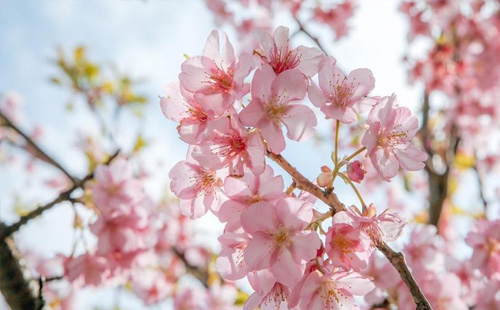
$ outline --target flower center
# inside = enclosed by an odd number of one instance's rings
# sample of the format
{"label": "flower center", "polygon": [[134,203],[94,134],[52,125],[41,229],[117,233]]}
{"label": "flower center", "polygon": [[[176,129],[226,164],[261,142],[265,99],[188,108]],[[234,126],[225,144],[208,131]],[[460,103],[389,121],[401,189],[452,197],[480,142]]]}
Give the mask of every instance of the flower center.
{"label": "flower center", "polygon": [[208,117],[201,107],[197,106],[195,107],[189,107],[189,110],[188,108],[187,113],[191,119],[193,119],[199,122],[199,123],[203,123],[207,122],[208,118]]}
{"label": "flower center", "polygon": [[[340,84],[333,84],[333,82],[330,83],[331,94],[330,97],[332,103],[338,106],[343,107],[349,106],[350,100],[355,91],[357,87],[353,81],[349,83],[347,82],[347,78],[344,78]],[[337,81],[339,77],[339,74],[336,74],[337,78]]]}
{"label": "flower center", "polygon": [[232,159],[237,156],[241,153],[246,150],[246,144],[243,138],[239,135],[233,134],[224,135],[219,137],[214,138],[214,143],[218,146],[211,150],[212,154],[216,154],[216,155],[224,157],[228,159]]}
{"label": "flower center", "polygon": [[276,282],[272,288],[266,296],[262,304],[266,305],[273,304],[274,304],[276,310],[277,309],[281,309],[281,304],[286,301],[287,295],[282,284]]}
{"label": "flower center", "polygon": [[219,186],[219,179],[217,176],[215,171],[202,169],[198,175],[195,179],[196,184],[199,188],[199,194],[209,194],[214,192],[215,188]]}
{"label": "flower center", "polygon": [[280,224],[277,231],[273,234],[272,239],[275,246],[277,248],[287,247],[290,243],[289,233],[287,228]]}
{"label": "flower center", "polygon": [[280,97],[275,97],[272,101],[265,105],[264,110],[268,118],[272,121],[277,125],[281,125],[281,121],[282,115],[286,112],[287,108],[288,107],[281,102],[280,101]]}
{"label": "flower center", "polygon": [[339,303],[340,305],[340,300],[339,295],[342,295],[342,293],[335,284],[336,283],[332,280],[328,280],[322,283],[320,296],[323,298],[325,305],[325,309],[336,308],[332,306]]}
{"label": "flower center", "polygon": [[336,246],[343,254],[355,252],[353,251],[354,244],[353,240],[350,240],[346,238],[345,237],[342,233],[337,233],[339,234],[336,234],[332,241]]}
{"label": "flower center", "polygon": [[491,255],[495,254],[500,251],[500,243],[496,240],[491,237],[489,237],[487,243],[487,252]]}
{"label": "flower center", "polygon": [[392,132],[388,135],[384,137],[379,140],[379,144],[382,145],[386,147],[392,148],[398,145],[405,144],[407,141],[408,132],[397,131],[397,128],[402,126],[401,124],[396,126],[395,126]]}
{"label": "flower center", "polygon": [[300,60],[301,56],[296,49],[291,51],[287,48],[281,49],[277,49],[275,46],[270,53],[270,58],[269,63],[277,75],[287,70],[292,69],[296,67],[300,64]]}
{"label": "flower center", "polygon": [[211,90],[215,92],[222,92],[226,93],[230,91],[233,87],[233,71],[230,67],[227,72],[216,66],[216,68],[211,70],[211,72],[208,76],[208,81],[211,85]]}

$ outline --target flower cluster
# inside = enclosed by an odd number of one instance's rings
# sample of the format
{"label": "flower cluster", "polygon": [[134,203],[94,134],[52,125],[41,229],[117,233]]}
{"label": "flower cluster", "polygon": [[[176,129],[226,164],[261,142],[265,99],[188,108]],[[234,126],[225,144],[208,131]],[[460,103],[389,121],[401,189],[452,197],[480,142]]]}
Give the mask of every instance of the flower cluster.
{"label": "flower cluster", "polygon": [[[211,254],[207,248],[197,245],[190,237],[193,233],[185,217],[179,211],[179,205],[172,201],[157,206],[143,190],[143,181],[133,175],[130,163],[125,158],[117,158],[109,165],[99,165],[95,171],[95,180],[88,188],[98,218],[88,226],[97,239],[96,249],[87,248],[87,252],[77,255],[61,256],[48,260],[40,260],[45,264],[50,261],[63,260],[65,278],[71,283],[74,290],[83,287],[104,287],[114,285],[128,285],[136,296],[140,298],[147,305],[156,304],[170,298],[181,298],[193,290],[188,287],[181,287],[177,284],[188,268],[198,268],[203,269]],[[207,300],[203,303],[217,302],[221,308],[232,306],[235,298],[224,298],[225,293],[238,291],[233,285],[221,285],[218,290],[200,291],[200,300]],[[54,276],[54,272],[47,272],[45,268],[40,273],[48,277]]]}
{"label": "flower cluster", "polygon": [[[272,31],[271,21],[281,12],[286,11],[295,19],[300,22],[299,18],[305,15],[310,17],[309,21],[321,26],[329,28],[335,33],[335,39],[337,40],[346,36],[349,31],[349,26],[348,21],[354,14],[357,4],[356,0],[329,1],[321,0],[310,1],[298,0],[281,0],[277,1],[261,0],[256,1],[248,0],[241,1],[227,0],[205,0],[208,9],[213,13],[215,20],[215,24],[218,26],[225,24],[232,26],[238,33],[241,41],[251,44],[256,43],[253,37],[253,31],[258,30]],[[241,14],[243,10],[247,14]]]}
{"label": "flower cluster", "polygon": [[[235,280],[247,277],[255,292],[246,300],[245,309],[275,309],[281,307],[292,309],[336,309],[340,307],[358,309],[353,296],[363,296],[374,288],[372,278],[360,275],[365,270],[376,247],[399,237],[405,224],[391,209],[379,214],[373,204],[366,206],[353,182],[361,183],[366,172],[356,156],[366,153],[380,177],[388,181],[397,175],[399,167],[412,171],[422,169],[427,155],[410,142],[417,130],[418,122],[408,108],[398,106],[394,95],[387,97],[370,96],[376,82],[369,69],[357,69],[345,75],[338,67],[335,59],[314,48],[290,46],[289,29],[279,26],[272,36],[264,32],[256,32],[257,48],[250,54],[236,55],[226,35],[213,31],[209,36],[202,55],[188,58],[182,65],[178,83],[168,85],[160,103],[164,116],[179,123],[177,128],[181,140],[189,144],[188,156],[170,171],[171,189],[180,199],[182,212],[194,220],[210,211],[226,226],[219,239],[222,249],[216,263],[217,269],[226,280]],[[315,186],[320,192],[332,192],[334,180],[338,177],[352,186],[360,198],[362,212],[356,207],[322,213],[314,209],[314,193],[294,193],[294,185],[285,191],[283,178],[266,163],[266,156],[276,159],[286,147],[286,139],[303,141],[313,136],[317,122],[314,106],[327,119],[335,121],[338,129],[341,125],[366,128],[359,150],[349,156],[338,158],[338,137],[333,158],[334,169],[324,166]],[[365,112],[368,116],[366,123],[358,122]],[[312,108],[304,101],[308,97],[312,103]]]}

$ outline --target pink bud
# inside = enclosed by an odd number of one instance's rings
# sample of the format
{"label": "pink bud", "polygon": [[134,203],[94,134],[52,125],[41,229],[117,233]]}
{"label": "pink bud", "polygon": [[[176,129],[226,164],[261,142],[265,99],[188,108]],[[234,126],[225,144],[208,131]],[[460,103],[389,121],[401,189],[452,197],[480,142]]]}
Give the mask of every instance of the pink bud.
{"label": "pink bud", "polygon": [[350,179],[355,182],[360,183],[363,179],[366,172],[363,167],[362,163],[358,160],[348,164],[347,169],[347,174]]}

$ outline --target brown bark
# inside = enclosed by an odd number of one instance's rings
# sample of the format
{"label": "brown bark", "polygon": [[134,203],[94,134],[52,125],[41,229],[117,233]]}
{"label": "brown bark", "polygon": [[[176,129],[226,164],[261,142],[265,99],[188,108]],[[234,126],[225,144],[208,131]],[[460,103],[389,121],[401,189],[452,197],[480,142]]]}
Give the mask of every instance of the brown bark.
{"label": "brown bark", "polygon": [[[330,207],[332,214],[345,210],[345,206],[340,202],[336,194],[332,192],[328,192],[324,191],[306,178],[298,171],[284,158],[280,155],[278,155],[268,152],[267,156],[274,161],[286,171],[292,178],[295,183],[297,188],[308,192],[317,197]],[[383,253],[398,272],[403,281],[408,288],[416,304],[416,310],[432,310],[432,308],[409,269],[402,253],[396,252],[386,244],[382,243],[376,247]]]}

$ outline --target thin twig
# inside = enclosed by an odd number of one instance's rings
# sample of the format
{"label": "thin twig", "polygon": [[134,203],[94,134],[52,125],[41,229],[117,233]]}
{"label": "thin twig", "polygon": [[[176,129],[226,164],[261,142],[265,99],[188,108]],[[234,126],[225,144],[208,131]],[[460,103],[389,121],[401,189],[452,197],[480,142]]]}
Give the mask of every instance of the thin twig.
{"label": "thin twig", "polygon": [[190,264],[187,260],[184,254],[185,253],[180,252],[176,247],[172,247],[172,252],[182,261],[186,268],[189,273],[190,273],[196,278],[207,288],[209,287],[209,282],[208,284],[209,277],[208,272]]}
{"label": "thin twig", "polygon": [[293,167],[289,162],[280,155],[275,154],[271,152],[267,152],[267,156],[274,161],[284,169],[292,178],[295,182],[297,188],[308,192],[321,200],[331,208],[337,212],[339,212],[345,209],[344,205],[340,202],[336,194],[332,192],[326,192],[316,185],[310,181]]}
{"label": "thin twig", "polygon": [[323,46],[318,38],[310,33],[310,31],[305,28],[304,24],[296,17],[294,17],[294,18],[297,23],[299,27],[299,31],[300,31],[310,38],[316,44],[318,48],[326,54],[328,55],[327,49]]}
{"label": "thin twig", "polygon": [[484,188],[484,184],[482,175],[477,164],[477,157],[475,154],[474,160],[474,164],[472,168],[476,173],[478,181],[479,191],[480,198],[483,204],[484,208],[484,214],[487,218],[488,202],[485,195],[483,190]]}
{"label": "thin twig", "polygon": [[413,298],[416,305],[416,310],[432,310],[431,306],[422,292],[407,265],[403,253],[395,251],[389,246],[385,243],[380,243],[377,247],[387,258],[391,264],[395,267],[404,283],[408,288]]}
{"label": "thin twig", "polygon": [[64,174],[75,184],[79,181],[74,179],[72,175],[60,164],[50,156],[43,150],[25,133],[16,125],[0,110],[0,116],[4,121],[7,126],[12,129],[16,132],[23,137],[27,144],[31,147],[38,153],[41,158],[58,169]]}
{"label": "thin twig", "polygon": [[[307,191],[324,202],[331,208],[332,212],[337,212],[344,211],[345,207],[338,199],[335,193],[331,192],[325,192],[306,178],[282,156],[267,152],[267,156],[274,161],[286,171],[292,178],[295,182],[298,188]],[[396,252],[385,243],[380,243],[377,247],[387,258],[389,261],[396,269],[412,295],[416,305],[416,310],[433,310],[414,278],[405,261],[403,253]]]}
{"label": "thin twig", "polygon": [[[71,196],[74,191],[79,188],[83,188],[86,182],[94,178],[94,171],[90,173],[67,190],[61,193],[53,200],[45,205],[41,206],[27,214],[21,217],[18,221],[14,223],[9,226],[5,226],[1,227],[0,234],[0,239],[4,239],[20,229],[20,228],[31,220],[39,216],[46,211],[58,204],[65,201],[70,201],[72,200]],[[119,153],[117,150],[105,163],[106,165],[110,163]]]}

